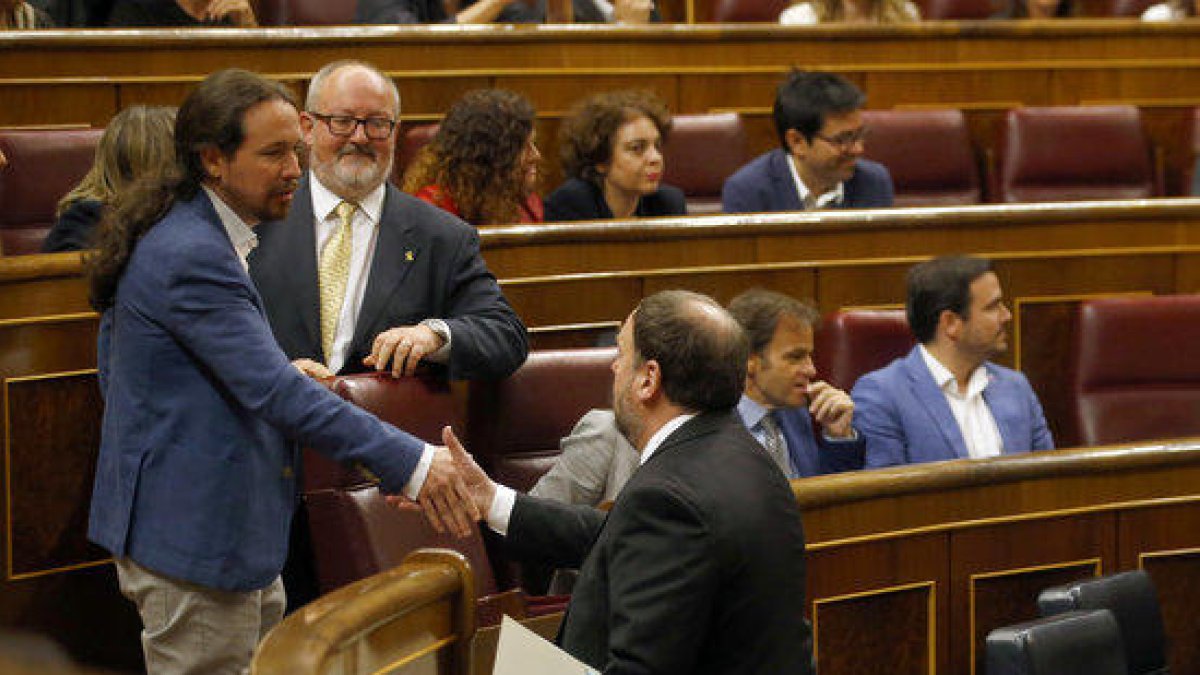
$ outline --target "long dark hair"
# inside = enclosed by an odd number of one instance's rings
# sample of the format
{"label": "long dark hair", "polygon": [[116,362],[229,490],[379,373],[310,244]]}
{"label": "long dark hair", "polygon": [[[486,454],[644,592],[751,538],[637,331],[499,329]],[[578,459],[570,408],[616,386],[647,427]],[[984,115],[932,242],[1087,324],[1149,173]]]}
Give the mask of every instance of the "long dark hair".
{"label": "long dark hair", "polygon": [[295,105],[294,95],[282,85],[245,70],[227,69],[210,75],[185,99],[177,115],[174,135],[175,165],[162,175],[141,179],[117,196],[99,228],[97,248],[86,261],[90,287],[89,302],[95,310],[103,312],[112,306],[120,279],[138,242],[159,221],[164,217],[177,200],[192,199],[200,189],[207,175],[200,153],[205,147],[215,147],[228,158],[240,147],[244,139],[243,118],[248,110],[261,102],[281,99]]}

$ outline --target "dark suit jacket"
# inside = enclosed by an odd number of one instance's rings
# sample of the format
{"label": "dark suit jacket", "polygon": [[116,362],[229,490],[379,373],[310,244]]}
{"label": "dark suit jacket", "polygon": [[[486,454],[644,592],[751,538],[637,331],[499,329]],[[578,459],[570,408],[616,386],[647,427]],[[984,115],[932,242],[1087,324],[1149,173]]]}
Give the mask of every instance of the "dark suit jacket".
{"label": "dark suit jacket", "polygon": [[[964,439],[943,392],[939,389],[917,346],[907,356],[860,378],[851,392],[855,403],[855,425],[866,437],[866,467],[875,467],[965,458],[969,457]],[[984,364],[990,381],[982,394],[999,429],[1005,454],[1053,449],[1054,445],[1039,401],[1023,374],[988,362]]]}
{"label": "dark suit jacket", "polygon": [[[797,211],[804,210],[787,161],[787,152],[778,148],[756,158],[742,167],[725,181],[722,190],[723,210],[727,213],[743,213]],[[888,170],[882,165],[866,159],[859,159],[854,174],[844,184],[844,200],[839,208],[879,208],[892,206],[894,199],[894,187]]]}
{"label": "dark suit jacket", "polygon": [[[588,181],[571,177],[545,199],[545,222],[612,219],[614,217],[599,187]],[[677,188],[666,184],[660,184],[660,188],[655,192],[640,198],[634,214],[635,217],[650,217],[686,215],[686,204],[683,192]]]}
{"label": "dark suit jacket", "polygon": [[98,349],[101,392],[106,400],[87,536],[116,556],[125,556],[161,574],[213,588],[243,591],[264,588],[278,576],[284,561],[290,519],[296,499],[297,441],[323,451],[337,461],[364,464],[380,477],[384,491],[399,492],[407,483],[425,444],[346,402],[291,366],[272,338],[259,297],[206,194],[179,203],[138,242],[118,287],[114,306],[103,314]]}
{"label": "dark suit jacket", "polygon": [[627,483],[607,517],[597,510],[519,495],[509,523],[508,542],[518,555],[564,568],[583,565],[558,639],[565,650],[607,674],[790,674],[811,672],[811,632],[805,620],[804,543],[800,514],[787,480],[732,411],[702,414],[677,429]]}
{"label": "dark suit jacket", "polygon": [[[358,0],[355,17],[356,23],[369,24],[406,24],[453,23],[455,18],[446,14],[442,0]],[[545,16],[544,0],[515,1],[503,9],[495,21],[497,23],[534,23],[543,21]],[[474,0],[468,0],[462,3],[464,7],[474,4]]]}
{"label": "dark suit jacket", "polygon": [[799,469],[799,477],[806,477],[863,469],[865,444],[861,434],[854,440],[828,440],[823,434],[814,431],[811,416],[806,408],[783,408],[777,414],[780,430],[786,440],[793,464]]}
{"label": "dark suit jacket", "polygon": [[[480,255],[478,233],[474,228],[440,209],[404,193],[388,184],[369,278],[343,373],[363,371],[362,359],[369,354],[374,338],[389,327],[416,324],[427,318],[443,318],[451,330],[450,376],[457,379],[503,378],[517,369],[528,355],[527,329],[507,302]],[[273,333],[289,359],[310,358],[324,363],[320,337],[316,244],[311,189],[306,178],[297,192],[287,219],[257,226],[259,244],[250,257],[251,274],[265,302]]]}
{"label": "dark suit jacket", "polygon": [[103,217],[104,205],[101,201],[83,199],[73,203],[59,216],[42,244],[42,252],[59,252],[83,250],[93,248],[96,228]]}

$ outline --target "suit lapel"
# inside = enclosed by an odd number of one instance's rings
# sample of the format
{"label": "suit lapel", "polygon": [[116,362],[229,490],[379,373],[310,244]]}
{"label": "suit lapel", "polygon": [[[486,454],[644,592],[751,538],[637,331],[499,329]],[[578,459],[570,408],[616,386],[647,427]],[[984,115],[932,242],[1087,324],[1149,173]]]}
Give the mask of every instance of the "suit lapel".
{"label": "suit lapel", "polygon": [[964,439],[943,392],[937,386],[919,351],[920,347],[915,347],[906,359],[905,366],[910,382],[911,392],[930,416],[940,436],[955,457],[968,457]]}
{"label": "suit lapel", "polygon": [[780,423],[781,430],[785,438],[792,463],[799,473],[799,477],[815,476],[821,474],[819,451],[816,444],[810,414],[802,408],[793,408],[783,411],[777,415]]}
{"label": "suit lapel", "polygon": [[293,207],[285,221],[277,224],[272,234],[281,241],[277,248],[286,257],[288,269],[293,270],[288,285],[294,295],[289,301],[299,317],[304,333],[304,344],[313,345],[320,351],[321,340],[319,324],[320,300],[319,294],[318,267],[316,252],[316,231],[310,183],[307,177],[301,181],[293,202]]}
{"label": "suit lapel", "polygon": [[997,374],[990,363],[985,363],[985,368],[988,375],[989,381],[983,392],[984,399],[999,430],[1003,446],[1001,450],[1002,454],[1011,452],[1013,448],[1020,447],[1016,442],[1018,434],[1014,427],[1020,415],[1019,410],[1014,407],[1025,399],[1018,393],[1010,390],[1007,381]]}
{"label": "suit lapel", "polygon": [[400,191],[388,183],[377,237],[375,250],[361,308],[355,324],[355,332],[351,344],[353,349],[374,337],[372,326],[387,305],[388,301],[399,288],[422,252],[411,235],[410,210],[404,207]]}
{"label": "suit lapel", "polygon": [[781,210],[792,211],[804,210],[797,189],[788,164],[788,155],[781,149],[777,149],[772,152],[768,163],[769,177],[772,183],[772,194],[777,195],[780,200],[779,206]]}

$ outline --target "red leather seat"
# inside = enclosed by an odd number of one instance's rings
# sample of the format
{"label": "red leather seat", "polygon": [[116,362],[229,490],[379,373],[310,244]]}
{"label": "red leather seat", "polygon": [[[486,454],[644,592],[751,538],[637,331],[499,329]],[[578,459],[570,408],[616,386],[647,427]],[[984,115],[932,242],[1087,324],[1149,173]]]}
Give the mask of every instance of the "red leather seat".
{"label": "red leather seat", "polygon": [[0,129],[0,150],[7,158],[9,164],[0,170],[0,251],[7,255],[36,253],[56,219],[55,213],[58,201],[77,185],[92,165],[102,129]]}
{"label": "red leather seat", "polygon": [[[374,414],[381,419],[428,442],[441,445],[441,428],[448,424],[460,432],[464,429],[464,405],[453,393],[444,379],[420,377],[394,378],[388,375],[368,373],[335,378],[327,383],[335,393]],[[361,471],[353,467],[344,467],[311,450],[306,450],[304,456],[303,489],[305,493],[321,489],[357,487],[370,483],[371,479]]]}
{"label": "red leather seat", "polygon": [[1140,17],[1142,13],[1152,5],[1157,4],[1158,0],[1112,0],[1109,10],[1109,16],[1116,17],[1129,17],[1136,18]]}
{"label": "red leather seat", "polygon": [[1008,111],[1001,124],[997,152],[997,168],[992,200],[1001,203],[1150,198],[1161,193],[1138,109],[1131,106],[1066,107],[1021,108]]}
{"label": "red leather seat", "polygon": [[972,149],[964,116],[959,110],[872,110],[863,112],[863,120],[870,130],[865,156],[887,166],[895,182],[895,206],[948,206],[977,204],[982,202],[982,187],[977,159]]}
{"label": "red leather seat", "polygon": [[920,7],[922,20],[968,20],[987,19],[995,13],[996,9],[990,0],[926,0],[917,3]]}
{"label": "red leather seat", "polygon": [[781,12],[792,4],[792,0],[717,0],[713,12],[713,22],[777,22]]}
{"label": "red leather seat", "polygon": [[402,125],[397,140],[392,179],[397,186],[402,185],[404,173],[421,149],[431,141],[436,134],[440,125],[436,123],[427,123],[429,124]]}
{"label": "red leather seat", "polygon": [[357,7],[357,0],[260,0],[258,7],[258,18],[261,25],[268,26],[305,26],[328,25],[347,25],[354,24]]}
{"label": "red leather seat", "polygon": [[849,391],[860,376],[868,372],[884,367],[893,360],[907,354],[916,343],[910,330],[903,310],[843,310],[828,315],[814,336],[814,360],[819,378],[840,389]]}
{"label": "red leather seat", "polygon": [[1200,344],[1200,294],[1156,297],[1116,298],[1087,301],[1081,304],[1072,369],[1073,409],[1083,445],[1096,445],[1179,437],[1200,436],[1200,362],[1195,345]]}
{"label": "red leather seat", "polygon": [[689,215],[721,213],[721,189],[724,181],[749,159],[745,126],[739,114],[734,113],[676,115],[673,119],[672,129],[664,148],[665,168],[663,182],[682,189],[685,194]]}
{"label": "red leather seat", "polygon": [[518,490],[527,492],[552,465],[560,452],[559,442],[589,409],[610,407],[612,383],[611,365],[616,356],[615,348],[532,351],[525,364],[506,380],[488,383],[472,382],[469,406],[469,448],[495,480]]}

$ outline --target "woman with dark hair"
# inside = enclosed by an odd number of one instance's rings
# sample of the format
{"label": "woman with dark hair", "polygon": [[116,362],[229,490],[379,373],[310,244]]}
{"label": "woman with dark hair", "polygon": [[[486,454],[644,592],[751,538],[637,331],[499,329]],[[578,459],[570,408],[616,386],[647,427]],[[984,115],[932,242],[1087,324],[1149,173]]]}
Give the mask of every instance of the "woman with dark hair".
{"label": "woman with dark hair", "polygon": [[1071,0],[1011,0],[1007,8],[989,18],[996,19],[1044,19],[1065,18],[1073,16],[1073,9]]}
{"label": "woman with dark hair", "polygon": [[542,222],[543,206],[537,192],[540,154],[534,141],[534,108],[523,96],[507,90],[487,89],[470,91],[452,106],[431,142],[420,151],[405,173],[403,189],[477,226],[521,222]]}
{"label": "woman with dark hair", "polygon": [[110,27],[203,27],[212,26],[235,27],[254,27],[258,25],[254,10],[249,0],[116,0],[107,22]]}
{"label": "woman with dark hair", "polygon": [[677,188],[661,184],[664,169],[663,144],[671,126],[671,119],[664,103],[650,92],[629,90],[597,94],[586,99],[576,106],[562,127],[560,145],[563,167],[568,180],[545,200],[547,221],[565,221],[681,215],[686,215],[685,195]]}
{"label": "woman with dark hair", "polygon": [[95,230],[108,206],[113,203],[119,193],[127,189],[139,178],[161,176],[173,168],[175,158],[173,140],[175,109],[167,107],[150,107],[137,105],[123,110],[111,120],[100,139],[92,167],[79,184],[60,200],[56,213],[57,219],[42,246],[42,252],[72,251],[90,248],[95,237]]}

